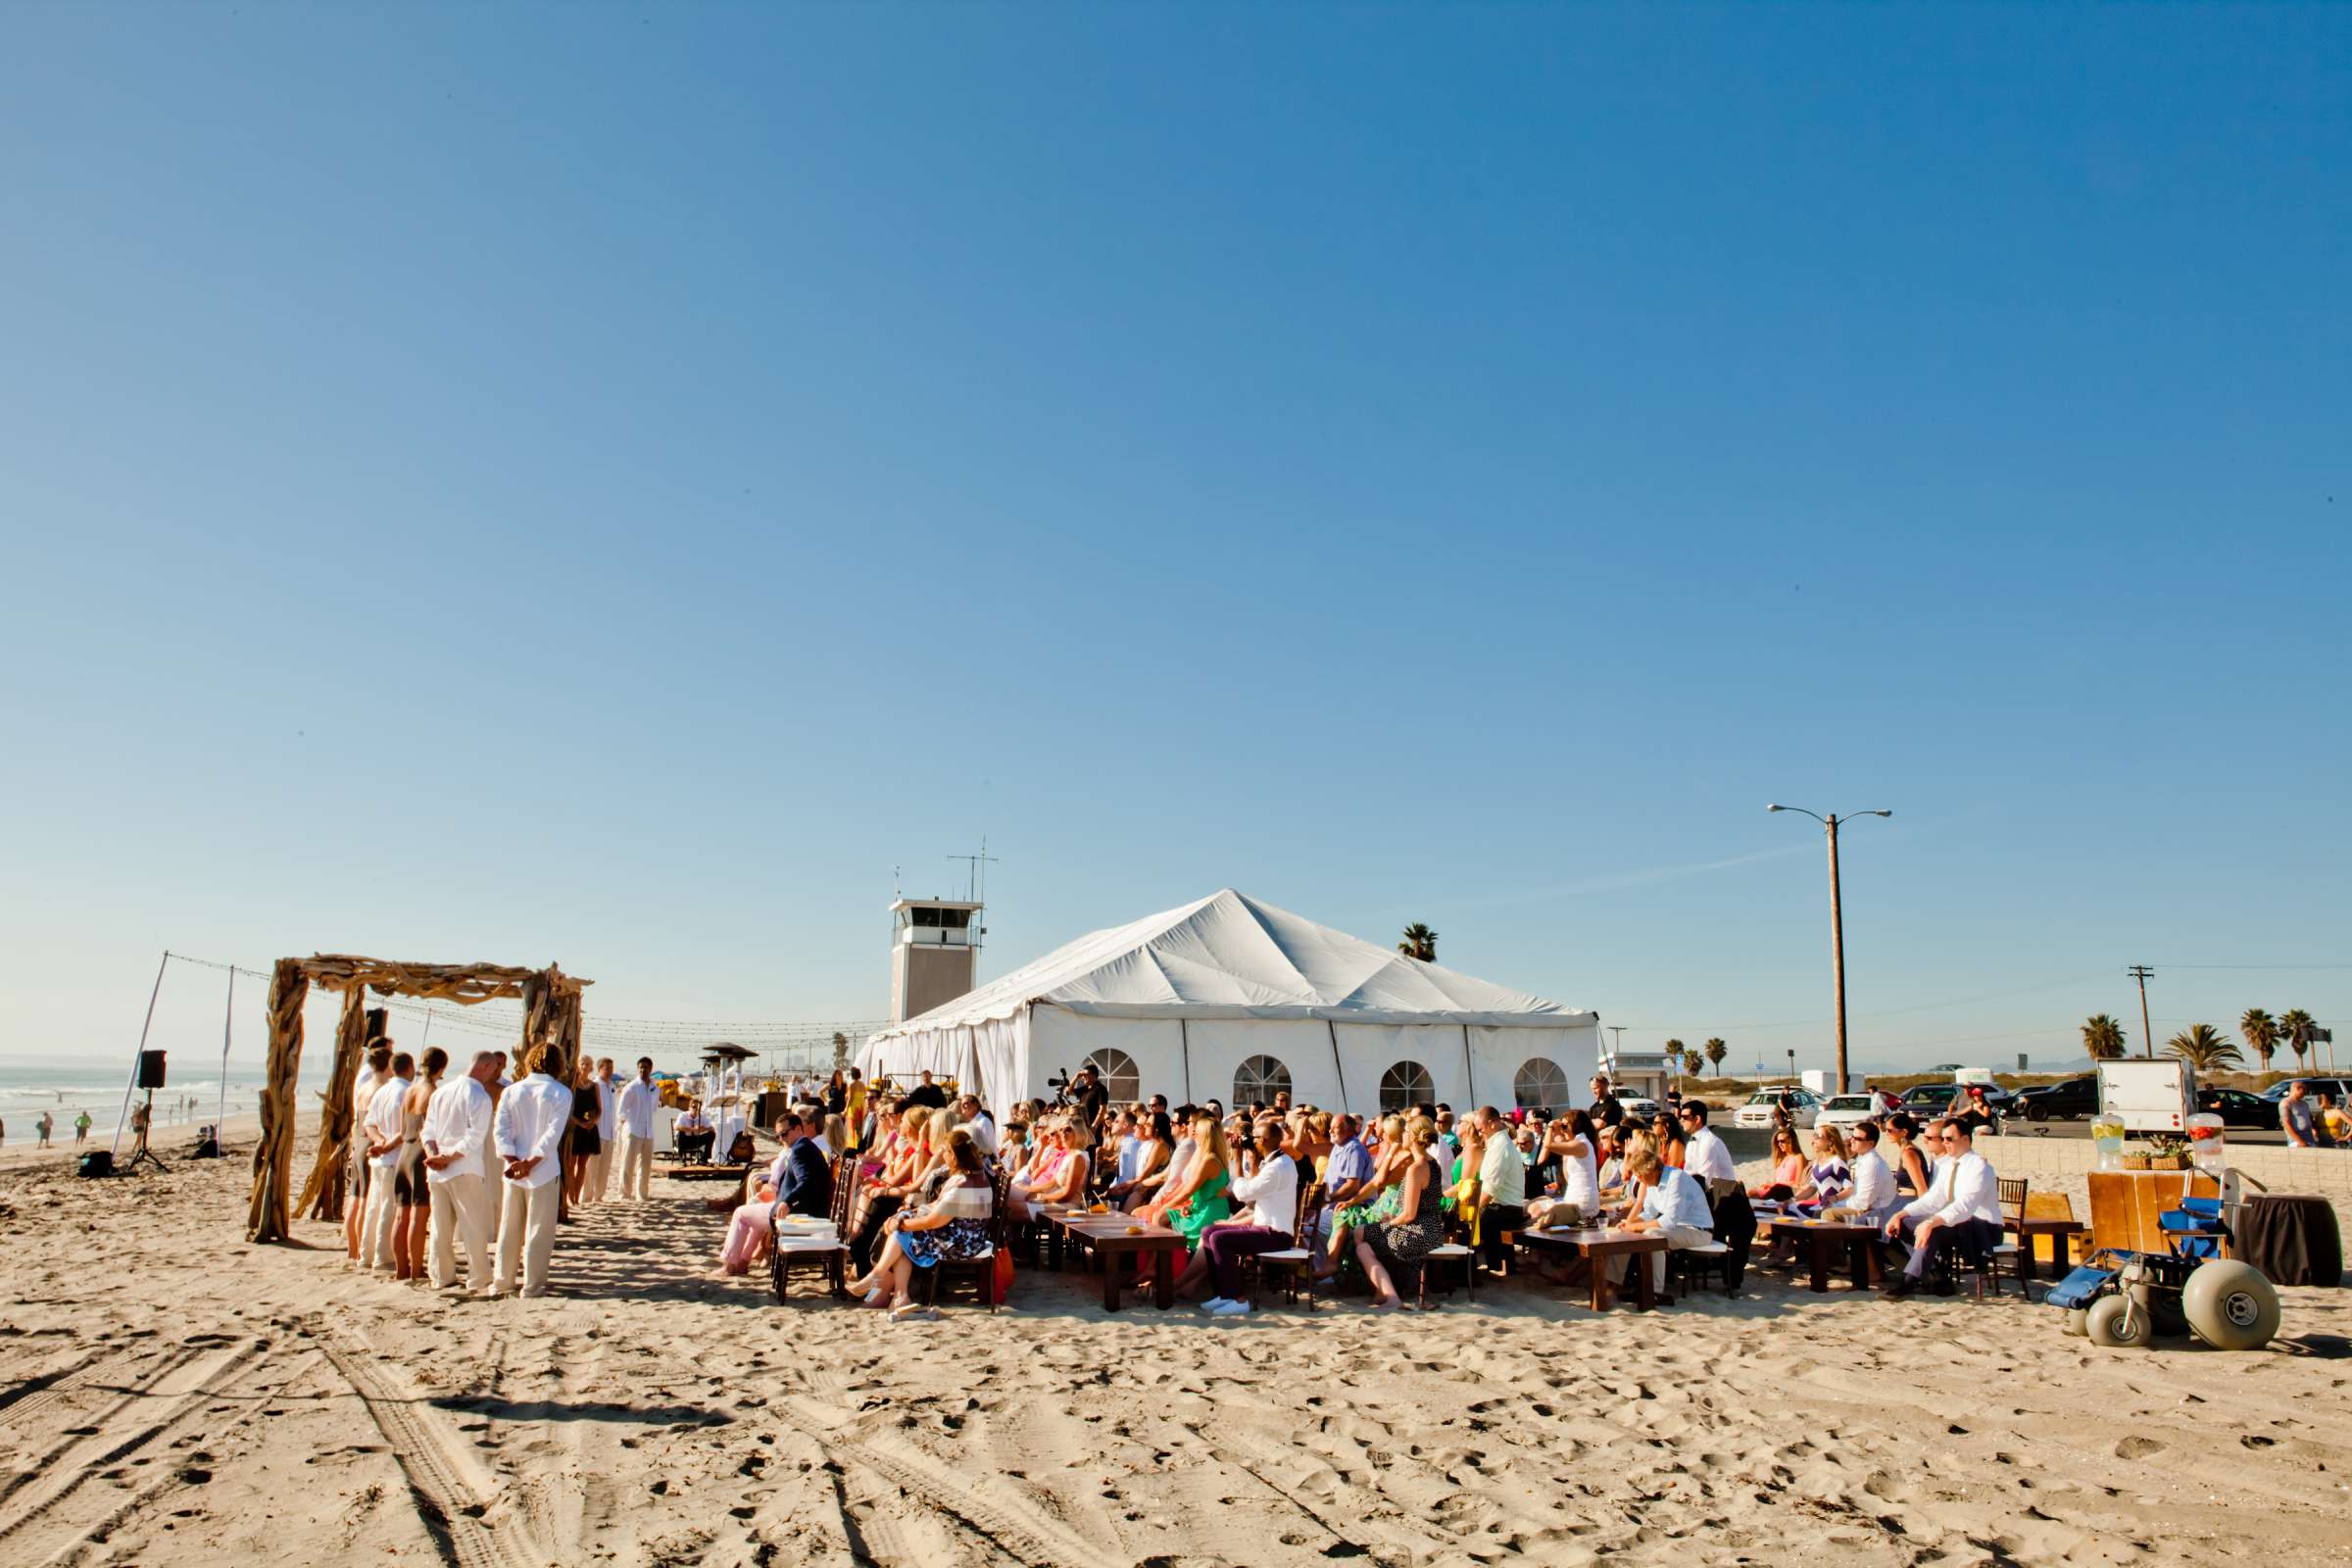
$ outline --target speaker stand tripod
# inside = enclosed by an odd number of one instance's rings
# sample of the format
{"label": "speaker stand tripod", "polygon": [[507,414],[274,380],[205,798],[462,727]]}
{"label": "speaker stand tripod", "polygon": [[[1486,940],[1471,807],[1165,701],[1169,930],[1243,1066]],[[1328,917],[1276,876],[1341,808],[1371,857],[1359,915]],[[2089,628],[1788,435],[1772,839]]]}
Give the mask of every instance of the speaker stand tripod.
{"label": "speaker stand tripod", "polygon": [[168,1167],[149,1148],[152,1125],[152,1109],[154,1090],[150,1088],[145,1091],[144,1114],[138,1130],[133,1153],[120,1174],[128,1174],[144,1165],[149,1166],[159,1172],[168,1172]]}

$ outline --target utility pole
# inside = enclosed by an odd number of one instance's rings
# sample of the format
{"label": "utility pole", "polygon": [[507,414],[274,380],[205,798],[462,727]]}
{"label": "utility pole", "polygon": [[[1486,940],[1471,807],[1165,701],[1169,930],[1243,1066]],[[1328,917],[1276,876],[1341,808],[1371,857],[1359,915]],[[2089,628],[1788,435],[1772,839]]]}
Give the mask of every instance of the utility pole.
{"label": "utility pole", "polygon": [[1768,805],[1767,811],[1797,810],[1822,822],[1826,829],[1830,873],[1836,1036],[1835,1092],[1842,1095],[1848,1086],[1848,1060],[1845,991],[1842,951],[1841,896],[1838,851],[1838,830],[1841,823],[1856,815],[1889,817],[1892,812],[1885,809],[1824,816],[1801,808]]}
{"label": "utility pole", "polygon": [[2146,994],[2146,982],[2155,972],[2147,965],[2135,964],[2128,967],[2127,973],[2138,983],[2143,1015],[2143,1051],[2146,1057],[2153,1058],[2152,1037]]}

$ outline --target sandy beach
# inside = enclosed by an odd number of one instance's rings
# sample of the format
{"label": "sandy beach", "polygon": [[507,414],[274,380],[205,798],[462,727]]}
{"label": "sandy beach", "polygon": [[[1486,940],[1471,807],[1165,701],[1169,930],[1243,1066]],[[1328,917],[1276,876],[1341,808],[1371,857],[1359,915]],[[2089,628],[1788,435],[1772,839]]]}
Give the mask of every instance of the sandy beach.
{"label": "sandy beach", "polygon": [[2352,1509],[2352,1301],[2339,1292],[2288,1291],[2283,1338],[2266,1353],[2109,1352],[2059,1335],[2056,1312],[2018,1303],[1814,1296],[1759,1275],[1744,1298],[1595,1319],[1562,1292],[1520,1282],[1430,1314],[1375,1318],[1354,1305],[1221,1321],[1138,1307],[1107,1317],[1082,1280],[1024,1272],[1011,1308],[901,1326],[820,1297],[778,1307],[763,1280],[711,1277],[721,1224],[682,1183],[659,1182],[654,1201],[593,1208],[564,1234],[547,1301],[458,1301],[346,1271],[333,1231],[305,1222],[302,1247],[248,1249],[242,1238],[247,1144],[222,1162],[174,1161],[166,1175],[82,1183],[60,1156],[10,1159],[0,1181],[10,1243],[0,1335],[0,1554],[11,1562],[766,1563],[1295,1564],[1356,1556],[1387,1564],[1505,1561],[1788,1562],[1830,1552],[1866,1563],[2342,1560]]}

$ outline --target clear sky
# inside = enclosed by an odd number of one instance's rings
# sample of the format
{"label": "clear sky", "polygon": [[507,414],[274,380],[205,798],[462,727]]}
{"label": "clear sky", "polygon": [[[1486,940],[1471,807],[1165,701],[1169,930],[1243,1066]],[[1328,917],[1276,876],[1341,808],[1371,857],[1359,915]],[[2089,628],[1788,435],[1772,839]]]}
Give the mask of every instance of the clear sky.
{"label": "clear sky", "polygon": [[[318,950],[564,965],[595,978],[590,1016],[729,1021],[871,1019],[884,1009],[891,881],[945,892],[983,832],[995,854],[986,973],[1223,884],[1374,939],[1426,920],[1451,965],[1600,1012],[1636,1045],[1725,1035],[1736,1061],[1827,1059],[1827,896],[1818,830],[1764,804],[1896,810],[1845,838],[1850,1004],[1861,1064],[2071,1056],[2086,1011],[2138,1017],[2125,964],[2157,963],[2156,1029],[2299,1005],[2346,1021],[2352,465],[2352,7],[276,6],[13,6],[0,19],[0,1054],[127,1054],[161,949],[248,963]],[[173,970],[158,1028],[182,1050],[219,1037],[217,974]]]}

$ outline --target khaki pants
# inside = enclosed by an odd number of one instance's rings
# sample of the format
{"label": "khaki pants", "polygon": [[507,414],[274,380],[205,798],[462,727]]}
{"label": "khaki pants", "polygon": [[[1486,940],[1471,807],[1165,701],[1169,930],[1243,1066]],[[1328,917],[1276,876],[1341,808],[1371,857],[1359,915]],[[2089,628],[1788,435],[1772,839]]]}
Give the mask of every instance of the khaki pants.
{"label": "khaki pants", "polygon": [[391,1269],[396,1265],[391,1237],[399,1216],[392,1167],[371,1164],[368,1174],[368,1183],[360,1242],[359,1263],[366,1269]]}
{"label": "khaki pants", "polygon": [[462,1243],[466,1260],[466,1285],[476,1293],[488,1291],[491,1281],[488,1253],[488,1228],[490,1200],[483,1176],[461,1175],[429,1181],[430,1208],[429,1233],[430,1279],[437,1289],[455,1284],[457,1247]]}
{"label": "khaki pants", "polygon": [[[1669,1250],[1685,1250],[1707,1246],[1714,1241],[1713,1233],[1693,1227],[1670,1225],[1663,1230]],[[1662,1292],[1665,1284],[1666,1260],[1664,1252],[1648,1253],[1645,1258],[1653,1292]],[[1611,1284],[1622,1284],[1626,1277],[1631,1256],[1622,1254],[1608,1260]]]}
{"label": "khaki pants", "polygon": [[606,1200],[617,1134],[613,1138],[602,1139],[598,1152],[591,1156],[585,1179],[582,1185],[582,1197],[584,1201],[602,1202]]}
{"label": "khaki pants", "polygon": [[543,1296],[556,1234],[561,1196],[561,1179],[551,1179],[533,1187],[509,1180],[504,1183],[495,1290],[502,1295],[519,1290],[525,1297]]}
{"label": "khaki pants", "polygon": [[642,1200],[650,1198],[650,1178],[652,1166],[653,1143],[652,1139],[622,1134],[619,1155],[621,1197]]}

